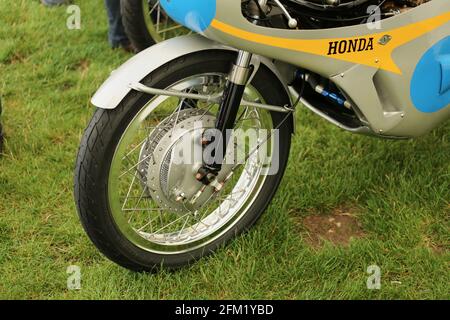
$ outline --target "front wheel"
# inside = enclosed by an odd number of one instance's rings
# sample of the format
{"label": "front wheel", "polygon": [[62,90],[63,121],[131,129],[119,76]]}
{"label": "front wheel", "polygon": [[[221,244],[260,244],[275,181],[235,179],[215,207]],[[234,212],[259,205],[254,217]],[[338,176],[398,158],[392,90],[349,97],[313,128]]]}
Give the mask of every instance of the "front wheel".
{"label": "front wheel", "polygon": [[[218,104],[183,99],[149,95],[138,92],[131,92],[116,109],[96,111],[83,137],[77,160],[75,182],[75,198],[82,224],[93,243],[110,259],[127,268],[137,271],[149,271],[159,267],[175,268],[183,266],[210,253],[229,240],[247,230],[255,223],[271,201],[282,178],[288,158],[292,129],[292,121],[286,121],[287,115],[241,105],[235,127],[236,136],[249,132],[256,133],[258,148],[249,147],[248,139],[243,139],[244,143],[230,143],[229,150],[243,152],[242,161],[237,165],[232,161],[226,163],[219,174],[222,185],[219,191],[211,186],[205,187],[195,179],[195,173],[202,164],[195,161],[181,163],[173,160],[175,151],[181,146],[198,144],[204,131],[213,127],[218,109]],[[206,94],[221,94],[232,62],[237,58],[234,52],[208,51],[185,56],[171,62],[148,75],[143,81],[146,86]],[[289,101],[283,87],[269,70],[262,65],[245,92],[245,99],[277,105],[287,105]]]}

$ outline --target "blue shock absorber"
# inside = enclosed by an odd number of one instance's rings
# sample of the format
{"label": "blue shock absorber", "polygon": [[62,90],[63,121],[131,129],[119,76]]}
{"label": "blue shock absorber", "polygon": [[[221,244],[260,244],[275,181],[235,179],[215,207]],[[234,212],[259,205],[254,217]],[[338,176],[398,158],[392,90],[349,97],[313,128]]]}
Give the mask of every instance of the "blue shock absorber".
{"label": "blue shock absorber", "polygon": [[325,89],[323,89],[321,94],[325,97],[341,106],[345,106],[345,104],[346,100],[341,96],[338,94],[331,92],[330,92]]}
{"label": "blue shock absorber", "polygon": [[311,86],[314,91],[323,96],[329,100],[339,105],[349,109],[353,109],[351,103],[347,100],[346,100],[344,96],[339,93],[329,91],[325,87],[318,83],[317,79],[313,76],[309,74],[303,74],[305,75],[300,75],[305,78],[306,82]]}

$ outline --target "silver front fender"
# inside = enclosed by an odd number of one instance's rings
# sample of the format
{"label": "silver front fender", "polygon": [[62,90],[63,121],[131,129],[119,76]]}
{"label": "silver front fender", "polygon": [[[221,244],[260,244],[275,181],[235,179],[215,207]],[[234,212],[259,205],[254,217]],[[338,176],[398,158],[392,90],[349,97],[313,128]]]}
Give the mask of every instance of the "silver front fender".
{"label": "silver front fender", "polygon": [[[104,109],[115,109],[131,90],[130,84],[142,81],[150,73],[173,60],[185,55],[206,50],[225,50],[236,51],[236,49],[228,47],[210,40],[199,35],[191,35],[174,38],[153,46],[137,54],[116,70],[110,76],[94,95],[91,101],[94,106]],[[260,56],[255,56],[252,62],[257,70],[261,63],[267,66],[278,78],[285,88],[287,97],[290,97],[287,81],[281,74],[278,69],[271,60]]]}

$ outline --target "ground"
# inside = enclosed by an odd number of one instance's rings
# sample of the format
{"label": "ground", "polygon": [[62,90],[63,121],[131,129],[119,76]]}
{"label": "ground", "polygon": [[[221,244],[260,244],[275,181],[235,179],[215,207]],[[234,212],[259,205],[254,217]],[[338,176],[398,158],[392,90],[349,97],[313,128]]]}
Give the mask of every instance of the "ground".
{"label": "ground", "polygon": [[[68,30],[66,24],[67,14],[64,7],[48,9],[41,6],[37,0],[17,0],[0,2],[0,92],[3,98],[4,114],[2,118],[6,133],[5,151],[0,161],[0,298],[9,299],[93,299],[131,299],[135,298],[158,299],[210,298],[219,299],[450,299],[450,231],[450,187],[450,123],[444,125],[422,138],[412,141],[384,141],[343,132],[302,108],[297,114],[298,124],[288,170],[278,194],[255,229],[219,250],[217,254],[176,272],[161,271],[155,274],[135,274],[116,265],[104,258],[89,241],[79,222],[72,195],[73,170],[78,144],[84,129],[94,110],[88,100],[112,70],[128,59],[129,55],[108,48],[106,18],[102,1],[74,1],[81,6],[81,30]],[[71,264],[81,267],[81,291],[67,290],[67,269]],[[379,266],[381,273],[381,290],[367,289],[368,266]]]}

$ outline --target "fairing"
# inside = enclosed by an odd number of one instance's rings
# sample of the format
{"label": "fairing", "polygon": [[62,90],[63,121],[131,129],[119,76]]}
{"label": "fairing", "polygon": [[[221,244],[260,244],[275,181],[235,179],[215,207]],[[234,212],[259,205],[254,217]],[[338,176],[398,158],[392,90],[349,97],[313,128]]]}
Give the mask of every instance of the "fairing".
{"label": "fairing", "polygon": [[[306,69],[332,80],[346,95],[374,132],[383,135],[397,137],[412,137],[424,134],[450,117],[450,0],[435,0],[393,17],[381,21],[381,28],[374,29],[365,24],[339,28],[316,30],[288,30],[263,27],[251,23],[241,14],[241,0],[162,0],[162,5],[172,17],[210,39],[233,47],[278,60]],[[204,10],[206,5],[211,6],[214,10]]]}

